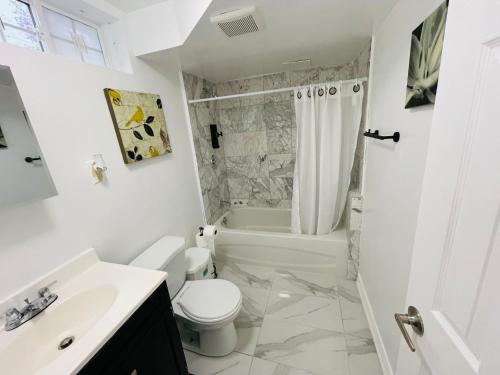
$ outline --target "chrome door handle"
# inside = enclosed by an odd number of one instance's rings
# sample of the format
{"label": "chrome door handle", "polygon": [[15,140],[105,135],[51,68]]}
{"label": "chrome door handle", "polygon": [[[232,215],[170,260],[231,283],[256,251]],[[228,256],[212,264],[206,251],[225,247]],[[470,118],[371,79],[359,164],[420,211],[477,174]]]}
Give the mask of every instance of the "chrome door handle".
{"label": "chrome door handle", "polygon": [[408,306],[408,314],[404,314],[396,313],[394,316],[399,328],[401,331],[405,340],[409,347],[412,352],[416,352],[416,348],[413,342],[404,325],[406,324],[410,325],[415,333],[421,337],[424,333],[424,327],[422,319],[420,314],[417,308],[413,306]]}

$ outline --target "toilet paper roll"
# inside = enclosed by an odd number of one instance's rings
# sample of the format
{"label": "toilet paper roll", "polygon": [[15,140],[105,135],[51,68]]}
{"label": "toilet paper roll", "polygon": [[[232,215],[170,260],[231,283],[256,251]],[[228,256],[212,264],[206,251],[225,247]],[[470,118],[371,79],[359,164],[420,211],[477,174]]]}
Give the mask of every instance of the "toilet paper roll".
{"label": "toilet paper roll", "polygon": [[210,225],[208,225],[202,229],[202,233],[197,233],[195,239],[197,247],[208,248],[211,253],[212,259],[215,260],[215,239],[217,236],[217,227]]}
{"label": "toilet paper roll", "polygon": [[203,230],[203,236],[208,238],[212,237],[212,238],[217,236],[217,227],[212,225],[207,225]]}
{"label": "toilet paper roll", "polygon": [[197,234],[196,235],[196,239],[195,237],[196,245],[197,247],[208,248],[208,243],[207,245],[206,237],[199,233]]}
{"label": "toilet paper roll", "polygon": [[215,245],[215,239],[217,236],[218,231],[216,227],[212,225],[208,225],[204,228],[203,232],[207,246],[210,250],[211,251],[212,259],[216,260]]}

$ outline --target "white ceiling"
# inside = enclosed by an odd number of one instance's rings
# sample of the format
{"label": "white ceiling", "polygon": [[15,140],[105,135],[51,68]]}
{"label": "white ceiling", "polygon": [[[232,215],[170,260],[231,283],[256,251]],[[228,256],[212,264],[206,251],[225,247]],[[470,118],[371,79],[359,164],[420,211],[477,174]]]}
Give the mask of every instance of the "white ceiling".
{"label": "white ceiling", "polygon": [[119,9],[125,12],[129,12],[134,11],[138,9],[144,8],[148,6],[163,2],[166,0],[104,0]]}
{"label": "white ceiling", "polygon": [[[282,64],[286,61],[304,59],[311,59],[311,67],[341,64],[353,60],[369,41],[373,26],[385,18],[397,0],[218,0],[214,0],[181,49],[180,54],[183,70],[214,82],[218,82],[261,74],[284,71],[291,68]],[[210,20],[211,16],[250,5],[255,5],[264,25],[262,31],[228,39]]]}

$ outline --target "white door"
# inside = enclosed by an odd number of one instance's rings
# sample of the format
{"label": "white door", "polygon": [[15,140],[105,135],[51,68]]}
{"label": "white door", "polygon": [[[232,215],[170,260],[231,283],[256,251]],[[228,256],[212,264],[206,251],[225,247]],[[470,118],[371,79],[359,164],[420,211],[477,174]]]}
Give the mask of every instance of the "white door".
{"label": "white door", "polygon": [[406,325],[417,348],[414,354],[402,340],[396,375],[447,375],[500,374],[500,101],[500,0],[450,0],[437,100],[435,107],[414,249],[407,302],[420,310],[424,326],[424,335],[418,336]]}

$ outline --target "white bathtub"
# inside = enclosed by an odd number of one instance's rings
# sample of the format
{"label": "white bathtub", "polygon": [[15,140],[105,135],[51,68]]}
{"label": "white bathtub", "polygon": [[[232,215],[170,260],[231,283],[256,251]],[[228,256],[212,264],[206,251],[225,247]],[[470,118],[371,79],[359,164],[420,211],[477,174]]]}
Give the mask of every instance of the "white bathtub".
{"label": "white bathtub", "polygon": [[287,209],[265,208],[232,208],[218,219],[215,224],[219,229],[219,234],[216,240],[217,261],[227,261],[268,266],[278,269],[290,269],[325,273],[336,272],[339,277],[345,277],[347,268],[347,243],[345,229],[339,229],[327,235],[299,235],[290,233],[291,210]]}

